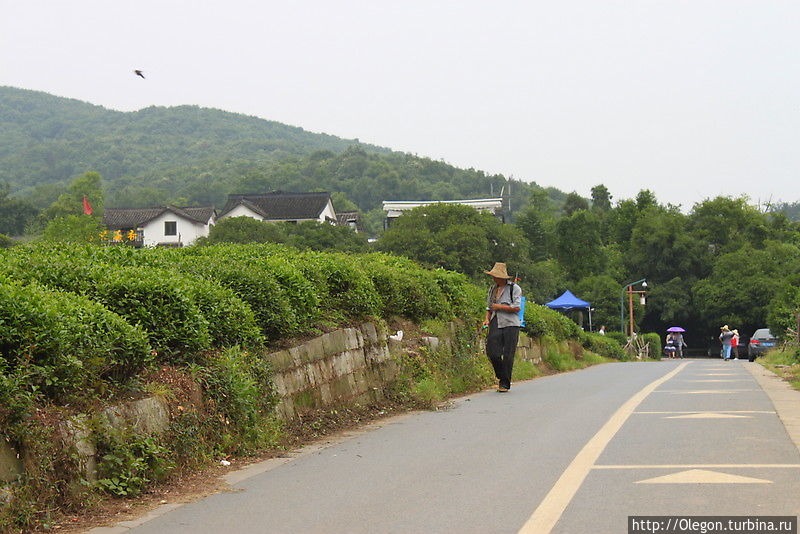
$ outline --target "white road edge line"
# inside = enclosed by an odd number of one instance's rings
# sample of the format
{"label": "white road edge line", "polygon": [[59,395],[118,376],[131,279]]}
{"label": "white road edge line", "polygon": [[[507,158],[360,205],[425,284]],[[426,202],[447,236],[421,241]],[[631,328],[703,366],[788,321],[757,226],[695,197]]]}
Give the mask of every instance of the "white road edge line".
{"label": "white road edge line", "polygon": [[518,532],[518,534],[548,534],[556,524],[599,457],[608,444],[640,403],[659,386],[683,370],[691,362],[685,362],[665,375],[649,384],[623,404],[587,443],[569,465],[527,521]]}

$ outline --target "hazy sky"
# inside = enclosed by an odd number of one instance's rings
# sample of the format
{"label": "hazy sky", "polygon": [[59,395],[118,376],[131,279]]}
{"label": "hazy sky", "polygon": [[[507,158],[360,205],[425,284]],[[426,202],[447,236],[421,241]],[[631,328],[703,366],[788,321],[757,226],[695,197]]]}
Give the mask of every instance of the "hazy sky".
{"label": "hazy sky", "polygon": [[[102,0],[0,0],[0,84],[43,91],[121,110],[133,110],[152,105],[194,104],[240,112],[455,163],[588,195],[593,184],[605,183],[616,198],[633,197],[640,188],[652,188],[662,200],[688,206],[709,196],[749,194],[754,199],[800,201],[800,29],[800,3],[796,0],[461,1],[407,0],[244,1]],[[146,81],[132,74],[135,67],[145,71]]]}

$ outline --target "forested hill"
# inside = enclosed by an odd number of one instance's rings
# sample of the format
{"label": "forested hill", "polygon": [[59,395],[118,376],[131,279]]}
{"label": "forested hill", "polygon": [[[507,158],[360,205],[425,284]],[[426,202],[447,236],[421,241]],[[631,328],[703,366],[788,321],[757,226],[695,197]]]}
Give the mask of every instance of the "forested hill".
{"label": "forested hill", "polygon": [[[107,206],[135,207],[171,203],[187,205],[209,204],[222,205],[228,193],[255,192],[276,189],[303,191],[324,190],[343,194],[364,211],[377,209],[382,200],[434,200],[496,196],[511,183],[513,209],[521,208],[535,191],[555,201],[556,206],[564,202],[565,194],[553,187],[544,191],[536,184],[507,180],[503,175],[489,175],[473,169],[460,169],[448,164],[324,134],[311,133],[300,128],[249,116],[193,106],[152,107],[133,112],[119,112],[76,100],[10,87],[0,87],[0,187],[8,186],[11,193],[42,209],[50,205],[74,178],[88,171],[98,171],[103,178]],[[343,206],[355,208],[347,201]]]}
{"label": "forested hill", "polygon": [[118,179],[210,162],[229,161],[274,162],[287,155],[303,155],[319,150],[339,152],[356,143],[365,150],[389,152],[385,149],[329,135],[309,132],[299,128],[250,116],[194,106],[150,107],[134,112],[120,112],[72,99],[57,97],[46,93],[0,86],[0,182],[8,183],[12,191],[25,193],[34,186],[67,181],[86,171],[100,171],[110,190]]}

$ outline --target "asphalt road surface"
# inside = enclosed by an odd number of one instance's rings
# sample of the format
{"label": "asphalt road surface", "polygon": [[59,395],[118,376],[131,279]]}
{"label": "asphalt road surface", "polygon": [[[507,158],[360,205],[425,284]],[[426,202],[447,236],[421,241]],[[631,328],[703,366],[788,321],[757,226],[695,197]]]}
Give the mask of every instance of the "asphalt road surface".
{"label": "asphalt road surface", "polygon": [[125,533],[526,533],[626,533],[628,515],[769,515],[792,516],[800,515],[800,454],[777,415],[771,401],[742,361],[691,360],[640,363],[613,363],[516,384],[508,394],[489,391],[458,400],[450,409],[401,416],[381,423],[337,443],[310,449],[291,458],[252,468],[248,477],[233,484],[233,489],[172,510]]}

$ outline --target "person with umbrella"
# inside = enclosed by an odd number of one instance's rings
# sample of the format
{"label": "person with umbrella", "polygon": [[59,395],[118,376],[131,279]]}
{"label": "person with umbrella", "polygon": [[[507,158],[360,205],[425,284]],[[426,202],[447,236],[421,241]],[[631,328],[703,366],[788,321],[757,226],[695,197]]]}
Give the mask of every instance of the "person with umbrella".
{"label": "person with umbrella", "polygon": [[665,341],[665,351],[667,351],[670,358],[676,357],[683,359],[683,348],[687,346],[682,335],[685,330],[680,327],[672,327],[667,330],[668,333]]}

